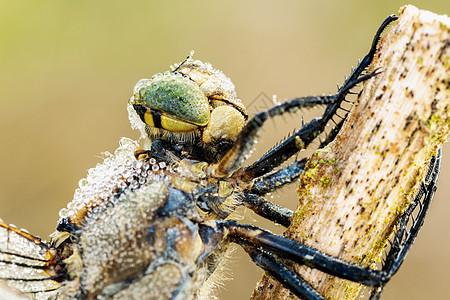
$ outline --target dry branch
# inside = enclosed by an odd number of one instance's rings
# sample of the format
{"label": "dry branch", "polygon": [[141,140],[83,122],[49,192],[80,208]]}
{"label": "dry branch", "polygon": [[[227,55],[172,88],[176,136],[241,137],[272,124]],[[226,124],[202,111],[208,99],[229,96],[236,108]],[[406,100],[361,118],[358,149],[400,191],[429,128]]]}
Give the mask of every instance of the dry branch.
{"label": "dry branch", "polygon": [[[285,234],[288,237],[350,262],[372,267],[379,259],[387,241],[392,234],[396,220],[415,195],[424,176],[428,162],[448,136],[450,129],[449,109],[450,105],[450,51],[449,47],[450,19],[446,16],[439,16],[408,5],[400,9],[399,19],[383,39],[378,52],[370,69],[380,68],[384,72],[367,82],[347,121],[336,140],[324,150],[320,150],[314,154],[300,180],[299,190],[300,202],[291,226]],[[339,279],[305,267],[293,266],[298,272],[328,299],[353,299],[358,293],[360,285],[349,281]],[[273,279],[265,275],[252,295],[252,299],[292,299],[292,295]]]}

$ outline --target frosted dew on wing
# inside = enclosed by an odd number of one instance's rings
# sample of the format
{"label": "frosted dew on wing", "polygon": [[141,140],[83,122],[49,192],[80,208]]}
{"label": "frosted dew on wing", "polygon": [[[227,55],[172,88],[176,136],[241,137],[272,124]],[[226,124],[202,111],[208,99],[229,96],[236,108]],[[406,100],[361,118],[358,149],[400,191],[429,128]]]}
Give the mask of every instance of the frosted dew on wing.
{"label": "frosted dew on wing", "polygon": [[[59,288],[60,284],[52,280],[47,280],[51,276],[43,270],[38,268],[46,265],[45,257],[48,250],[42,242],[36,238],[36,242],[20,234],[27,234],[26,231],[16,229],[14,226],[5,224],[0,220],[0,255],[0,279],[4,280],[9,287],[15,290],[34,292],[34,299],[47,299],[56,293],[52,290]],[[28,281],[32,279],[39,279],[39,281]]]}
{"label": "frosted dew on wing", "polygon": [[[44,254],[45,256],[44,250],[41,246],[33,242],[6,228],[0,227],[0,251],[22,254],[26,253],[26,255],[39,258],[44,259]],[[4,255],[0,253],[0,258]],[[14,258],[10,258],[10,260],[14,261]],[[12,224],[8,226],[14,227]],[[0,272],[2,271],[0,268]]]}

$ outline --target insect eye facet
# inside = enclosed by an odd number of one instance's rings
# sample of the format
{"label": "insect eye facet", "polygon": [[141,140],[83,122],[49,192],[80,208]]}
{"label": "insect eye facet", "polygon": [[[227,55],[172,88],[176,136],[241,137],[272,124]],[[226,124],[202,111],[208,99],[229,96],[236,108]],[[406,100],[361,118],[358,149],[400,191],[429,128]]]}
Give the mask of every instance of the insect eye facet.
{"label": "insect eye facet", "polygon": [[[210,116],[210,107],[208,99],[199,86],[187,78],[179,74],[173,73],[156,74],[152,79],[139,81],[135,88],[135,93],[132,102],[133,106],[140,117],[148,126],[160,128],[176,132],[183,132],[195,130],[199,126],[204,126],[208,123]],[[159,120],[155,120],[155,113]]]}
{"label": "insect eye facet", "polygon": [[169,131],[180,132],[186,132],[194,130],[198,128],[198,126],[188,123],[181,121],[162,115],[160,119],[161,121],[161,127]]}
{"label": "insect eye facet", "polygon": [[155,128],[161,128],[169,131],[176,132],[187,132],[195,130],[200,126],[179,120],[175,119],[169,116],[165,115],[160,112],[153,109],[149,109],[143,105],[133,104],[134,109],[137,113],[141,120],[142,121],[149,126]]}

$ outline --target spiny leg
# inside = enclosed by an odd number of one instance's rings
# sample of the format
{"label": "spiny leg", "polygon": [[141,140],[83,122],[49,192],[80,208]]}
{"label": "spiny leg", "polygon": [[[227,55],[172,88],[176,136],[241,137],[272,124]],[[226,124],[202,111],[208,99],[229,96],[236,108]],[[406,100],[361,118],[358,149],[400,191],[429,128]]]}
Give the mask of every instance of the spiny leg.
{"label": "spiny leg", "polygon": [[[242,163],[255,141],[258,132],[266,120],[278,115],[281,115],[286,112],[294,112],[301,108],[310,108],[319,105],[325,105],[330,104],[336,101],[336,95],[332,95],[330,96],[323,96],[299,98],[284,103],[257,114],[246,124],[238,136],[233,146],[226,154],[218,164],[216,173],[220,175],[225,175],[230,174],[236,170]],[[315,119],[304,126],[302,132],[310,136],[317,126],[316,123],[322,118],[315,118]]]}
{"label": "spiny leg", "polygon": [[[389,24],[397,19],[396,15],[391,15],[384,21],[377,31],[368,54],[363,59],[354,70],[339,89],[336,95],[336,101],[330,104],[321,118],[315,119],[307,124],[281,143],[272,149],[265,155],[253,164],[245,169],[245,174],[244,178],[255,178],[275,168],[303,148],[309,145],[311,137],[313,139],[324,130],[326,123],[336,115],[336,111],[340,108],[341,104],[345,97],[356,84],[369,78],[372,73],[360,77],[363,72],[371,63],[376,52],[378,43],[384,30]],[[251,135],[247,135],[246,138],[255,138]]]}
{"label": "spiny leg", "polygon": [[[382,269],[386,274],[386,281],[379,287],[375,288],[372,292],[370,299],[379,299],[385,285],[390,278],[396,273],[403,262],[419,231],[422,226],[437,187],[436,185],[440,167],[441,153],[440,149],[437,156],[432,158],[430,162],[429,169],[424,182],[421,184],[421,188],[413,201],[408,207],[405,212],[401,217],[397,225],[398,229],[394,236],[394,240],[387,254],[386,260],[383,265]],[[413,219],[413,213],[417,206],[419,206],[419,211],[415,220]],[[407,225],[410,220],[414,222],[409,230],[407,230]]]}
{"label": "spiny leg", "polygon": [[[293,182],[303,171],[306,160],[297,161],[288,166],[277,171],[267,174],[266,173],[274,168],[291,156],[291,153],[298,151],[296,143],[296,137],[301,135],[301,130],[305,131],[314,126],[306,126],[302,128],[273,148],[266,154],[252,165],[244,169],[244,175],[240,174],[244,179],[255,178],[247,192],[247,196],[243,200],[244,205],[252,210],[259,215],[269,220],[287,227],[290,225],[290,217],[293,213],[288,209],[281,207],[266,200],[259,196],[273,191],[284,186],[286,184]],[[349,84],[358,77],[371,62],[376,51],[379,40],[384,29],[393,21],[398,18],[392,15],[385,20],[378,30],[373,40],[371,48],[369,52],[353,72],[340,89],[348,88]],[[333,128],[318,148],[323,148],[334,139],[340,130],[344,123],[345,119],[343,117]],[[327,109],[329,115],[332,109]],[[337,106],[332,110],[337,110]]]}
{"label": "spiny leg", "polygon": [[217,231],[227,236],[231,241],[240,245],[251,257],[255,263],[269,273],[293,293],[297,296],[303,299],[314,300],[325,299],[316,291],[302,278],[280,260],[280,258],[287,259],[298,264],[305,265],[312,268],[316,268],[329,274],[361,283],[372,286],[379,286],[384,278],[384,272],[370,269],[346,262],[299,243],[280,236],[275,235],[263,229],[250,225],[243,225],[233,221],[217,221]]}
{"label": "spiny leg", "polygon": [[[341,101],[352,87],[356,86],[359,83],[377,75],[376,71],[358,78],[344,89],[334,95],[296,98],[257,114],[246,124],[238,136],[232,148],[226,154],[218,164],[215,173],[219,176],[226,176],[236,171],[242,163],[256,139],[257,134],[266,120],[287,112],[292,113],[302,108],[308,108],[315,107],[319,105],[326,105]],[[303,126],[291,140],[290,138],[289,146],[294,143],[295,152],[291,153],[289,157],[297,152],[311,143],[323,129],[327,122],[323,117],[317,117]],[[288,157],[282,156],[280,161],[277,162],[274,157],[273,165],[277,166],[287,159]],[[304,145],[299,148],[298,145]]]}
{"label": "spiny leg", "polygon": [[[225,221],[217,222],[219,228],[225,231],[230,239],[241,246],[251,255],[255,262],[271,274],[277,279],[281,276],[288,276],[279,282],[298,296],[313,300],[322,299],[314,296],[309,296],[299,291],[307,288],[307,284],[291,270],[287,271],[288,267],[280,262],[279,258],[285,259],[320,270],[334,276],[375,287],[370,299],[378,299],[385,285],[399,268],[404,259],[422,224],[436,188],[436,183],[439,170],[440,152],[430,163],[430,170],[416,198],[401,217],[397,225],[399,229],[396,234],[394,244],[388,253],[387,260],[380,271],[359,266],[331,256],[317,250],[251,225],[242,225],[232,221]],[[413,210],[420,205],[420,211],[411,228],[405,235],[406,225],[412,216]],[[298,289],[291,286],[285,282],[300,282],[302,286]]]}
{"label": "spiny leg", "polygon": [[[274,169],[301,150],[306,149],[324,130],[327,124],[334,115],[336,111],[328,111],[323,116],[314,118],[277,145],[268,151],[266,154],[251,165],[243,169],[240,175],[242,179],[247,181],[261,176]],[[348,90],[343,90],[342,92],[328,97],[336,99],[331,105],[335,103],[340,103],[344,100]],[[348,88],[353,88],[358,83],[378,74],[374,72],[360,78],[351,86]],[[344,120],[343,118],[335,127],[341,128]],[[338,132],[337,130],[331,130],[335,133],[333,139]],[[330,143],[332,139],[327,138],[326,141]],[[326,145],[321,142],[322,147]]]}
{"label": "spiny leg", "polygon": [[287,184],[291,183],[297,179],[303,171],[306,163],[307,159],[303,158],[281,169],[254,180],[251,186],[244,192],[243,204],[248,208],[249,208],[262,217],[281,225],[287,227],[290,225],[290,220],[294,213],[289,209],[282,207],[267,200],[262,197],[261,196],[282,187]]}
{"label": "spiny leg", "polygon": [[246,194],[245,198],[243,202],[245,206],[249,208],[253,211],[260,216],[273,222],[281,225],[285,227],[290,227],[291,219],[293,215],[293,211],[287,208],[282,207],[267,200],[262,197],[255,194]]}
{"label": "spiny leg", "polygon": [[[246,191],[245,196],[243,199],[243,204],[254,211],[258,215],[271,221],[286,227],[290,226],[290,220],[293,214],[291,210],[280,206],[262,198],[261,196],[283,187],[287,184],[294,182],[302,173],[306,164],[307,159],[303,157],[303,159],[295,161],[289,165],[278,170],[254,179],[250,186]],[[322,148],[335,138],[345,120],[343,118],[327,136],[320,146]]]}
{"label": "spiny leg", "polygon": [[345,88],[345,85],[356,79],[371,63],[376,53],[378,44],[381,38],[381,36],[385,29],[393,22],[399,18],[395,15],[389,15],[383,22],[378,29],[372,41],[371,47],[368,53],[353,71],[341,88]]}
{"label": "spiny leg", "polygon": [[[344,84],[339,88],[339,91],[347,89],[349,84],[351,86],[352,81],[356,80],[372,62],[374,57],[376,53],[378,44],[381,38],[381,36],[385,29],[393,22],[399,18],[394,15],[389,15],[383,22],[378,29],[372,41],[372,44],[370,49],[363,59],[352,72],[349,77],[345,80]],[[339,107],[340,104],[333,104],[326,108],[325,114],[332,111],[336,111]]]}
{"label": "spiny leg", "polygon": [[267,252],[261,250],[256,247],[245,243],[240,244],[256,264],[281,283],[293,293],[302,299],[313,300],[326,300],[317,291],[302,278],[278,260],[277,257]]}
{"label": "spiny leg", "polygon": [[232,241],[240,245],[250,243],[261,250],[269,252],[275,255],[279,258],[283,258],[313,268],[317,269],[331,275],[357,282],[370,286],[380,286],[386,278],[386,272],[363,267],[326,254],[320,251],[297,242],[271,233],[270,232],[252,225],[243,225],[233,221],[222,221],[216,223],[221,227],[226,229],[228,235]]}
{"label": "spiny leg", "polygon": [[260,195],[264,195],[280,188],[284,187],[284,185],[289,184],[296,180],[300,176],[304,169],[307,161],[307,157],[302,159],[294,162],[274,172],[269,173],[264,176],[256,178],[252,183],[250,187],[247,192],[253,194]]}
{"label": "spiny leg", "polygon": [[[264,172],[264,174],[254,173],[252,174],[257,175],[263,175],[261,176],[257,176],[252,182],[246,192],[252,194],[263,195],[274,191],[283,187],[287,184],[289,184],[293,182],[300,176],[304,169],[308,158],[303,158],[303,159],[295,161],[287,166],[280,169],[276,171],[269,173]],[[336,137],[345,120],[343,118],[330,132],[326,137],[324,141],[323,140],[318,148],[323,148]],[[248,170],[244,168],[245,172]]]}
{"label": "spiny leg", "polygon": [[263,156],[250,166],[244,168],[241,175],[243,180],[248,181],[263,175],[277,167],[301,150],[304,149],[322,132],[326,125],[326,123],[322,116],[312,120],[304,125],[280,143],[271,149]]}

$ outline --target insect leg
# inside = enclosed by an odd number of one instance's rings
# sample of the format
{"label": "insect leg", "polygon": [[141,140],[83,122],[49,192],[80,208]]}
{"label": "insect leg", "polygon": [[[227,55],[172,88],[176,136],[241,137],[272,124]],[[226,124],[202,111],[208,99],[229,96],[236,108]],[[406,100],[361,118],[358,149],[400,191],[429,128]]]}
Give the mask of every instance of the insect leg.
{"label": "insect leg", "polygon": [[[232,148],[230,149],[219,163],[216,169],[216,174],[225,176],[236,170],[242,163],[250,149],[254,144],[258,132],[266,120],[287,112],[292,113],[302,108],[310,108],[319,105],[327,105],[343,101],[348,91],[359,83],[377,75],[377,71],[364,75],[356,79],[344,89],[340,89],[338,93],[334,95],[296,98],[257,114],[248,122],[238,136]],[[271,151],[272,155],[266,155],[262,158],[267,162],[270,160],[271,164],[275,167],[279,165],[294,154],[308,145],[321,133],[329,120],[335,113],[318,117],[305,124],[302,128],[283,142],[281,147],[276,147],[277,151]]]}
{"label": "insect leg", "polygon": [[[387,276],[386,281],[379,287],[372,291],[371,299],[379,299],[381,293],[386,283],[398,270],[405,258],[421,227],[422,226],[437,187],[436,184],[440,168],[441,152],[440,149],[437,155],[431,159],[429,169],[424,182],[421,184],[421,188],[413,201],[401,217],[397,225],[398,229],[394,236],[394,240],[388,253],[384,264],[383,265],[382,270],[386,272]],[[412,215],[418,205],[419,207],[419,211],[415,220]],[[413,221],[410,230],[407,229],[407,225],[410,220]]]}
{"label": "insect leg", "polygon": [[353,71],[341,88],[345,88],[346,84],[347,84],[359,77],[362,72],[369,66],[373,59],[377,50],[378,44],[385,29],[393,22],[399,18],[394,15],[389,15],[383,22],[378,29],[372,41],[371,47],[368,53]]}
{"label": "insect leg", "polygon": [[[298,274],[295,278],[290,275],[292,271],[284,271],[287,267],[277,260],[280,258],[287,259],[294,262],[314,268],[335,276],[375,287],[370,299],[378,299],[385,285],[396,272],[404,259],[419,230],[422,225],[436,188],[436,183],[439,171],[440,157],[440,151],[437,157],[433,158],[430,164],[430,169],[423,184],[417,196],[400,219],[397,225],[399,228],[395,235],[394,243],[388,253],[386,261],[381,270],[375,270],[367,268],[341,260],[299,243],[276,235],[252,225],[242,225],[232,221],[223,221],[219,224],[228,231],[228,235],[232,241],[240,245],[251,255],[255,262],[279,280],[279,276],[290,276],[288,280],[298,281]],[[408,222],[412,217],[412,213],[418,205],[420,209],[417,216],[408,232],[406,227]],[[284,282],[288,279],[279,281],[299,297],[304,296]]]}
{"label": "insect leg", "polygon": [[[389,24],[397,19],[396,15],[391,15],[384,21],[377,31],[374,38],[370,49],[368,53],[353,71],[344,83],[339,89],[336,95],[336,101],[329,105],[321,119],[319,121],[315,119],[307,124],[271,150],[265,155],[245,170],[245,177],[254,178],[262,175],[278,166],[290,157],[305,147],[319,134],[324,130],[326,124],[336,113],[345,97],[356,84],[368,78],[360,77],[363,72],[371,63],[376,52],[378,43],[384,30]],[[338,123],[335,128],[340,129],[344,121]],[[332,140],[327,138],[326,143],[322,143],[321,148]]]}
{"label": "insect leg", "polygon": [[[281,188],[285,185],[294,182],[301,174],[305,167],[307,159],[303,157],[303,159],[296,161],[285,167],[276,171],[266,174],[267,170],[274,167],[268,164],[256,171],[250,167],[244,169],[244,176],[255,176],[255,178],[251,184],[247,192],[252,194],[263,195]],[[345,120],[343,118],[333,129],[320,144],[319,148],[323,148],[336,137]],[[240,173],[239,176],[243,176]]]}
{"label": "insect leg", "polygon": [[292,215],[293,217],[293,212],[289,209],[282,207],[267,200],[255,194],[247,194],[244,199],[243,202],[244,205],[252,210],[257,214],[264,218],[288,228],[289,224],[290,226]]}
{"label": "insect leg", "polygon": [[256,178],[248,190],[244,193],[245,197],[242,201],[245,206],[253,210],[257,214],[269,220],[284,226],[287,227],[290,225],[290,219],[292,218],[293,212],[290,210],[268,201],[260,196],[282,187],[287,184],[291,183],[298,178],[304,169],[307,159],[305,158],[294,162],[286,167],[259,178]]}
{"label": "insect leg", "polygon": [[[323,132],[327,123],[333,116],[322,115],[319,122],[315,119],[307,123],[298,130],[267,152],[266,154],[251,165],[243,169],[241,176],[242,176],[243,180],[247,180],[259,177],[269,172],[294,155],[299,151],[306,148],[319,134]],[[320,144],[319,148],[322,148],[329,144],[337,136],[345,121],[345,117],[339,121],[327,135],[325,139]]]}
{"label": "insect leg", "polygon": [[228,230],[228,235],[232,241],[242,246],[249,243],[261,250],[271,253],[279,258],[284,258],[303,265],[320,270],[334,276],[371,286],[380,286],[386,279],[386,272],[362,267],[358,265],[350,263],[294,241],[271,233],[255,226],[239,224],[233,221],[223,221],[217,223]]}
{"label": "insect leg", "polygon": [[140,160],[147,161],[151,158],[155,158],[159,161],[163,161],[169,164],[176,162],[178,162],[181,158],[177,155],[175,150],[161,140],[155,140],[151,145],[151,150],[145,150],[141,149],[137,150],[134,154],[136,159]]}
{"label": "insect leg", "polygon": [[[357,79],[372,62],[374,57],[376,53],[378,44],[385,29],[393,22],[399,18],[394,15],[389,15],[383,22],[378,29],[372,41],[372,44],[370,49],[363,59],[352,72],[343,85],[339,88],[339,92],[348,88],[348,86],[352,84],[353,81]],[[328,106],[324,114],[324,115],[329,114],[335,114],[338,108],[340,108],[340,103],[335,103]]]}
{"label": "insect leg", "polygon": [[[291,210],[285,208],[266,200],[260,196],[267,194],[295,181],[302,173],[306,164],[307,159],[303,158],[281,169],[254,179],[252,183],[246,192],[242,203],[247,207],[251,209],[257,214],[269,220],[286,227],[290,226],[290,220],[293,214]],[[344,120],[341,120],[338,124],[321,144],[322,147],[335,137],[341,127]]]}
{"label": "insect leg", "polygon": [[276,190],[283,187],[284,185],[289,184],[296,180],[300,176],[304,169],[307,161],[304,157],[303,159],[296,161],[289,165],[274,172],[272,172],[264,176],[256,178],[252,183],[251,187],[248,189],[248,193],[260,195],[263,195]]}
{"label": "insect leg", "polygon": [[242,246],[256,264],[281,283],[293,293],[301,299],[314,300],[322,300],[326,299],[323,297],[311,286],[302,278],[294,272],[281,263],[275,256],[270,253],[262,251],[254,246],[243,243]]}

